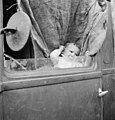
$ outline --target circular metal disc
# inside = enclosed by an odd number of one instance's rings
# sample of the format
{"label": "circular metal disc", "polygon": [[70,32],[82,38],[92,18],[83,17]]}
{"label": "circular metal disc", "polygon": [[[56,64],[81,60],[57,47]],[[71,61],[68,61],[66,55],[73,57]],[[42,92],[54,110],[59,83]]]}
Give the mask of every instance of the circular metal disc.
{"label": "circular metal disc", "polygon": [[11,50],[16,51],[18,51],[22,49],[26,43],[28,39],[31,27],[31,23],[30,19],[27,14],[22,11],[19,11],[17,12],[11,16],[11,17],[8,22],[7,27],[8,28],[15,29],[18,31],[12,34],[6,34],[6,39],[7,43]]}

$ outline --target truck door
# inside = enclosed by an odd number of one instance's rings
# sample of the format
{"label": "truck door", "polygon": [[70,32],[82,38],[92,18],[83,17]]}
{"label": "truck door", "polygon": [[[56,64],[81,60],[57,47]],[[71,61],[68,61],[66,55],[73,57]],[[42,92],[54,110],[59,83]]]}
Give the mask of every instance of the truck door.
{"label": "truck door", "polygon": [[108,29],[105,41],[102,48],[102,75],[103,73],[102,82],[103,90],[107,90],[109,91],[108,94],[103,97],[103,110],[104,110],[103,112],[104,120],[114,120],[115,118],[115,106],[114,102],[115,98],[114,93],[115,95],[115,83],[114,85],[115,79],[115,64],[114,64],[115,62],[114,57],[115,53],[114,46],[115,42],[114,44],[114,30],[113,32],[114,28],[113,25],[114,19],[112,23],[113,16],[112,15],[113,11],[110,10],[112,10],[110,4],[109,5],[109,20]]}
{"label": "truck door", "polygon": [[[45,60],[38,59],[37,62],[38,68],[30,70],[29,68],[27,69],[20,70],[20,67],[13,64],[10,64],[14,61],[6,60],[3,62],[3,44],[1,41],[3,40],[1,36],[0,46],[0,63],[2,67],[0,69],[1,84],[0,103],[1,108],[0,113],[1,120],[55,120],[95,120],[110,120],[109,117],[113,120],[113,108],[113,100],[109,100],[114,96],[112,95],[113,89],[112,77],[113,75],[113,62],[112,55],[110,49],[106,51],[109,52],[109,57],[105,56],[101,57],[102,55],[106,55],[105,49],[98,53],[93,59],[91,66],[82,68],[57,69],[51,68],[50,61],[49,59]],[[25,59],[16,61],[17,63],[20,62],[25,63],[33,68],[34,68],[34,59]],[[14,67],[14,69],[10,69],[12,66],[6,67],[6,62]],[[112,51],[112,40],[111,38],[109,43],[110,46]],[[109,63],[105,63],[101,63],[105,60],[109,60]],[[40,68],[42,63],[45,67]],[[108,108],[108,102],[110,106],[111,104],[111,108]],[[107,96],[106,94],[109,90],[109,94]],[[102,51],[105,54],[101,54]],[[106,57],[109,58],[111,59],[106,59]],[[111,78],[111,81],[108,79]]]}
{"label": "truck door", "polygon": [[43,120],[68,120],[72,119],[77,120],[75,119],[82,120],[102,120],[103,111],[102,106],[103,102],[101,98],[102,97],[99,97],[98,91],[101,86],[102,81],[101,76],[101,71],[98,65],[94,62],[92,66],[88,68],[76,69],[71,69],[43,71],[38,71],[40,70],[35,71],[15,72],[11,73],[5,72],[5,74],[3,77],[3,93],[2,91],[3,99],[3,120],[36,120],[38,119]]}

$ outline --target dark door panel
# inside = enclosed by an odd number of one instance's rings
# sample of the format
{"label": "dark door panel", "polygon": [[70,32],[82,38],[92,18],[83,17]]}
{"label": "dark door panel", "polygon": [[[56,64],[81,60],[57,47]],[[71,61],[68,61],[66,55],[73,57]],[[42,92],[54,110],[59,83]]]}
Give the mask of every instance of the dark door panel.
{"label": "dark door panel", "polygon": [[115,75],[110,74],[108,75],[104,75],[103,78],[103,88],[104,90],[108,90],[109,91],[107,95],[104,96],[103,100],[104,106],[103,104],[104,108],[104,114],[103,112],[104,116],[104,120],[115,120]]}
{"label": "dark door panel", "polygon": [[3,115],[2,102],[2,94],[0,94],[0,120],[3,120]]}
{"label": "dark door panel", "polygon": [[101,79],[97,78],[99,79],[93,79],[80,81],[64,83],[60,84],[50,85],[38,87],[31,87],[33,88],[5,91],[4,90],[3,96],[4,116],[4,120],[53,120],[101,120],[101,100],[98,96],[98,90],[100,86],[100,81]]}

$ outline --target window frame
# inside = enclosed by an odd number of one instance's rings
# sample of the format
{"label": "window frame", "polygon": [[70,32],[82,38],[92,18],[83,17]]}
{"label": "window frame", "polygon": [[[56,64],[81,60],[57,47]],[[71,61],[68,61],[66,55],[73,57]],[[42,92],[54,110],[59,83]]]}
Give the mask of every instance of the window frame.
{"label": "window frame", "polygon": [[40,71],[39,69],[30,71],[19,71],[21,72],[14,71],[10,71],[10,72],[4,69],[4,66],[3,68],[4,74],[8,79],[12,80],[19,79],[17,80],[32,78],[37,78],[35,77],[40,78],[49,77],[56,76],[71,75],[85,73],[87,73],[95,71],[98,69],[98,64],[97,66],[98,62],[97,59],[97,55],[96,55],[93,60],[92,65],[88,67],[76,68],[71,68],[55,69],[51,69],[50,71],[43,69],[45,70]]}
{"label": "window frame", "polygon": [[78,67],[74,68],[56,68],[42,69],[43,70],[39,69],[28,71],[8,71],[6,70],[8,69],[4,70],[5,77],[6,76],[10,79],[22,79],[33,78],[37,78],[35,77],[40,78],[54,76],[58,76],[71,75],[85,73],[92,72],[98,70],[98,59],[97,54],[92,61],[92,62],[91,66],[85,67],[84,67],[76,68]]}

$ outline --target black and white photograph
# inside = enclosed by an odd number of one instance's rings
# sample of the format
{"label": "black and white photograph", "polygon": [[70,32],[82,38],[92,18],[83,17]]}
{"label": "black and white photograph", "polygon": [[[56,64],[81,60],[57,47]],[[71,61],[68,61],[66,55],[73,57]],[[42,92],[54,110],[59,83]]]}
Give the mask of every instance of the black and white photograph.
{"label": "black and white photograph", "polygon": [[115,120],[115,0],[0,0],[0,120]]}

